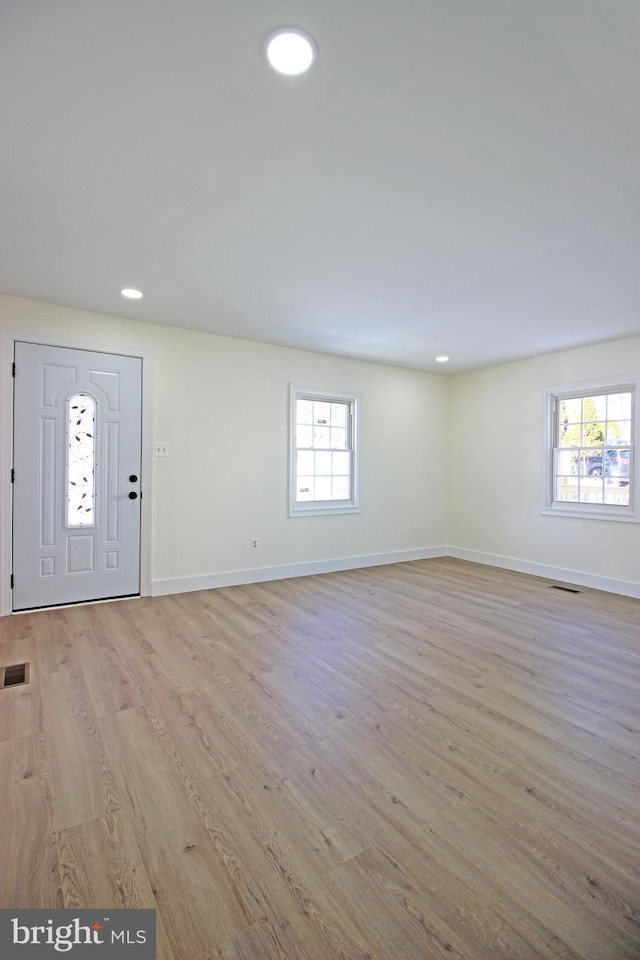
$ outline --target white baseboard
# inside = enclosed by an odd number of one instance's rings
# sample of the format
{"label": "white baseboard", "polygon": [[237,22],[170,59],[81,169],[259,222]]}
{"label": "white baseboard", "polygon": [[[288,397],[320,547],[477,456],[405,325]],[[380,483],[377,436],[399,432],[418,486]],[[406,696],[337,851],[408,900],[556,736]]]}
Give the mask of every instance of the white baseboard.
{"label": "white baseboard", "polygon": [[151,590],[152,596],[158,596],[216,588],[328,573],[388,564],[448,556],[447,546],[435,547],[308,562],[222,572],[196,576],[153,580]]}
{"label": "white baseboard", "polygon": [[599,576],[580,571],[452,546],[438,546],[419,549],[254,568],[177,578],[157,579],[152,581],[151,596],[159,596],[231,586],[329,573],[395,563],[449,556],[455,558],[502,568],[553,580],[640,599],[640,583]]}
{"label": "white baseboard", "polygon": [[449,546],[447,555],[455,558],[502,568],[585,587],[628,596],[635,598],[640,598],[640,583],[615,579],[591,574],[580,571],[509,557],[500,556],[453,546]]}

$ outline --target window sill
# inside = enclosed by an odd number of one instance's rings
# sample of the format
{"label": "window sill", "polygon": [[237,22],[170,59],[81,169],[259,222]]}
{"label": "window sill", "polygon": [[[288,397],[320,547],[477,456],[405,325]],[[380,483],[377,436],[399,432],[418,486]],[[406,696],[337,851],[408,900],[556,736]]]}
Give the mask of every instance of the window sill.
{"label": "window sill", "polygon": [[595,505],[588,509],[585,503],[572,505],[561,501],[557,505],[545,506],[542,510],[542,514],[548,516],[570,517],[574,518],[620,522],[640,522],[640,517],[629,507],[608,507],[604,505]]}
{"label": "window sill", "polygon": [[329,503],[325,505],[317,503],[311,503],[307,506],[296,505],[290,506],[289,513],[289,518],[311,516],[328,516],[346,514],[354,514],[362,512],[360,508],[357,504],[350,503],[343,505],[339,505],[335,503]]}

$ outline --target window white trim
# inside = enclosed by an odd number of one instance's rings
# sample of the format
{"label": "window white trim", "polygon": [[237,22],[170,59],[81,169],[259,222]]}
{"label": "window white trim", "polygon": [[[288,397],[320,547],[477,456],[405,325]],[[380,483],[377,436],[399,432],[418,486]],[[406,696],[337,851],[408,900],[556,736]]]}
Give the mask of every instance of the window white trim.
{"label": "window white trim", "polygon": [[[290,383],[289,388],[289,517],[320,516],[360,513],[359,492],[359,395],[313,387],[305,387]],[[350,465],[350,497],[344,500],[313,500],[302,502],[296,500],[297,477],[296,414],[296,402],[300,399],[307,399],[348,404],[350,423],[348,428],[350,437],[349,441]]]}
{"label": "window white trim", "polygon": [[[612,521],[640,522],[640,471],[637,452],[640,448],[640,373],[550,386],[544,389],[544,421],[542,463],[543,467],[542,488],[542,514],[552,516],[573,517]],[[632,391],[632,431],[630,441],[631,449],[628,505],[560,501],[554,499],[555,486],[554,469],[554,451],[557,441],[557,424],[558,406],[563,400],[579,397],[601,395],[607,393],[617,393]]]}

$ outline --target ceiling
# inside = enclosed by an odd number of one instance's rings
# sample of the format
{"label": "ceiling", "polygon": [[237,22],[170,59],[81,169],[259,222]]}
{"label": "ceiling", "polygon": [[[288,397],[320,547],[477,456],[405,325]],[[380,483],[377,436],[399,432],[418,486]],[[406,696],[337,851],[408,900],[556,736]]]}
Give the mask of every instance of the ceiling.
{"label": "ceiling", "polygon": [[[0,175],[0,291],[113,315],[421,369],[453,372],[640,333],[640,0],[205,0],[3,0],[0,4]],[[269,70],[260,50],[265,35],[281,25],[306,29],[319,45],[319,61],[305,77],[286,78]],[[125,285],[143,289],[145,298],[133,304],[118,293]],[[452,358],[445,368],[433,358],[443,352]]]}

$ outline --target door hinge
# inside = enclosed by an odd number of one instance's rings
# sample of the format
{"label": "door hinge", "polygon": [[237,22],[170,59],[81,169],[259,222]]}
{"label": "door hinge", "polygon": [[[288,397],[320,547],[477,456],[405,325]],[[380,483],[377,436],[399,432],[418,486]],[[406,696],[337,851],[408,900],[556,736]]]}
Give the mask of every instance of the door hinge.
{"label": "door hinge", "polygon": [[15,378],[16,374],[16,364],[14,361],[12,364],[12,377]]}
{"label": "door hinge", "polygon": [[15,481],[15,469],[13,468],[11,468],[11,483],[13,484]]}
{"label": "door hinge", "polygon": [[12,573],[10,576],[10,588],[13,589],[14,587],[14,576]]}

